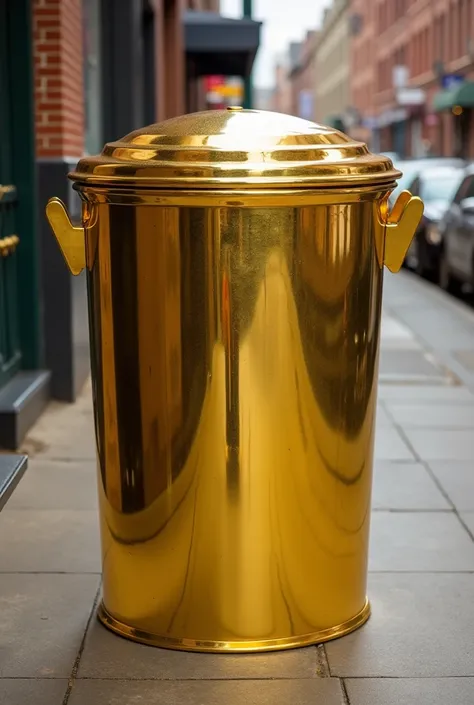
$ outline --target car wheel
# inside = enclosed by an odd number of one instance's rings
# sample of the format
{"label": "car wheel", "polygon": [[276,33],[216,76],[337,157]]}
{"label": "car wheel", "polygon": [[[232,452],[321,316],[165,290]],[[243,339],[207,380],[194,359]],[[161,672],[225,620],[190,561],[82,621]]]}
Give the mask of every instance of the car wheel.
{"label": "car wheel", "polygon": [[440,253],[439,262],[439,286],[445,291],[455,294],[460,293],[462,286],[461,282],[453,275],[450,269],[445,249],[443,248]]}

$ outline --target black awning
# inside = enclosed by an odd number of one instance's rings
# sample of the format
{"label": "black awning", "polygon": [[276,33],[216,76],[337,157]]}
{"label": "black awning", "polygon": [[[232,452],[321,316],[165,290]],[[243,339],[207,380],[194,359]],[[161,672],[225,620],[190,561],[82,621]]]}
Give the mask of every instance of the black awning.
{"label": "black awning", "polygon": [[244,77],[249,76],[259,45],[261,23],[248,18],[238,19],[226,18],[215,12],[187,11],[183,15],[186,54],[188,59],[192,59],[196,75],[232,75]]}

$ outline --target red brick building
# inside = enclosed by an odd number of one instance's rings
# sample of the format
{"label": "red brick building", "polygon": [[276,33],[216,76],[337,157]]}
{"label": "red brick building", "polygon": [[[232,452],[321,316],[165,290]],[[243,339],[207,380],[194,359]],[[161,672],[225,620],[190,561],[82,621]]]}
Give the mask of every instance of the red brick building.
{"label": "red brick building", "polygon": [[85,281],[83,277],[71,278],[64,268],[59,251],[42,214],[47,200],[55,194],[64,200],[73,218],[80,218],[79,200],[68,184],[67,174],[83,154],[99,152],[105,142],[115,139],[145,124],[185,112],[185,58],[181,0],[78,0],[32,0],[33,28],[35,128],[40,222],[40,270],[42,275],[43,343],[45,365],[51,372],[51,390],[54,397],[72,402],[88,375],[89,365]]}
{"label": "red brick building", "polygon": [[291,84],[289,80],[287,61],[286,57],[280,57],[280,58],[275,67],[275,81],[272,98],[271,99],[271,109],[278,113],[291,114],[292,108],[292,91]]}
{"label": "red brick building", "polygon": [[418,156],[427,150],[433,153],[448,155],[456,154],[474,158],[474,0],[374,0],[370,3],[363,0],[353,0],[351,12],[353,22],[351,88],[353,106],[359,110],[362,124],[366,122],[375,129],[376,142],[381,150],[393,150],[405,155]]}
{"label": "red brick building", "polygon": [[376,86],[376,63],[374,59],[376,52],[376,6],[374,2],[367,2],[367,0],[352,0],[350,8],[350,98],[353,111],[353,123],[349,131],[354,138],[370,143],[372,136],[371,127],[377,114],[377,108],[375,100]]}
{"label": "red brick building", "polygon": [[295,46],[296,53],[291,64],[288,78],[291,88],[291,114],[310,120],[315,119],[314,106],[314,88],[316,83],[314,54],[317,37],[317,31],[308,31],[303,41]]}

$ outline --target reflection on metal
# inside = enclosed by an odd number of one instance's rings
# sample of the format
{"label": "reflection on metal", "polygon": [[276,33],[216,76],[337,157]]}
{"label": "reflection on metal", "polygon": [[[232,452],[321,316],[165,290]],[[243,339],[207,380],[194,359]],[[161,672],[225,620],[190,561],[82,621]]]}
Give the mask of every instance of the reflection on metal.
{"label": "reflection on metal", "polygon": [[[106,626],[127,637],[155,645],[201,651],[254,651],[294,647],[334,638],[359,627],[369,616],[366,582],[383,261],[395,269],[402,249],[383,250],[386,231],[395,234],[395,222],[385,227],[387,195],[398,177],[389,160],[374,156],[335,131],[292,118],[245,110],[187,116],[141,131],[105,148],[102,156],[82,161],[73,177],[86,205],[95,209],[95,218],[85,221],[94,407],[97,441],[103,565],[103,603],[98,614]],[[71,268],[70,227],[55,203],[50,221]],[[416,226],[413,207],[405,202],[396,219],[403,241]]]}

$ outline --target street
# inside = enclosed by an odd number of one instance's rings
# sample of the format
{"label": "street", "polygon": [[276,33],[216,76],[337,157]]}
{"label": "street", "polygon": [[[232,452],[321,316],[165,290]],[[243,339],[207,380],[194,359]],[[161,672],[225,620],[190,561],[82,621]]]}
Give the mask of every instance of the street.
{"label": "street", "polygon": [[186,702],[210,705],[243,703],[284,705],[391,705],[416,702],[420,705],[466,705],[474,700],[474,454],[474,311],[408,272],[386,277],[382,334],[371,539],[369,591],[373,614],[367,625],[355,633],[322,646],[277,653],[253,655],[210,655],[168,651],[130,643],[106,631],[94,618],[100,587],[100,566],[92,410],[89,384],[74,406],[52,402],[25,440],[24,448],[30,455],[30,468],[0,517],[0,684],[1,702],[13,705],[118,705],[142,702],[151,705]]}

